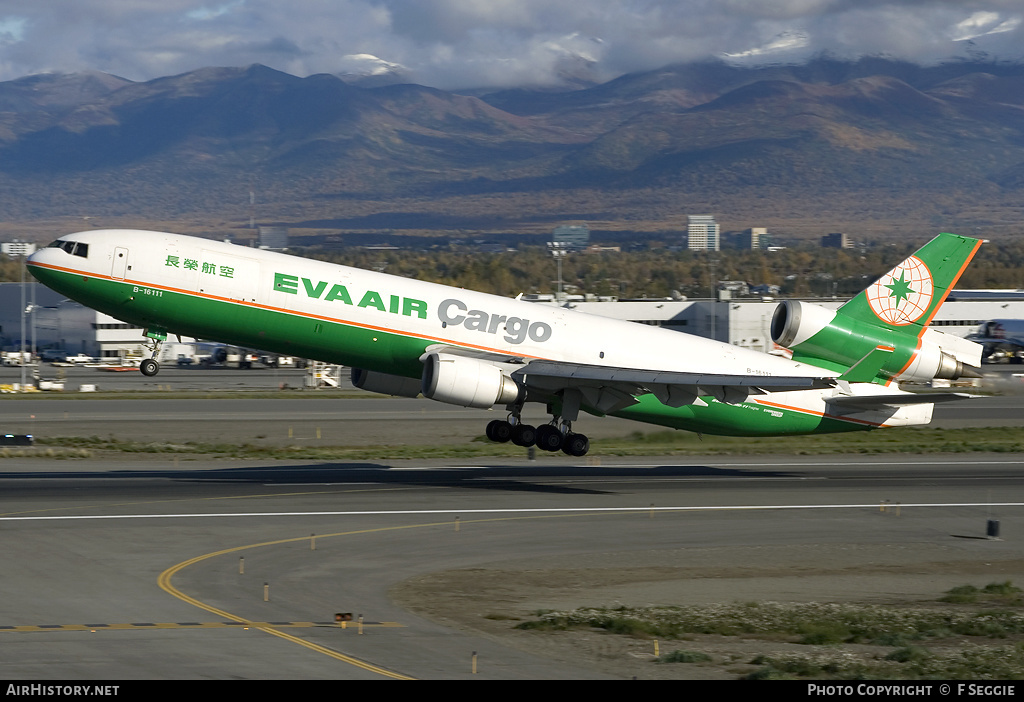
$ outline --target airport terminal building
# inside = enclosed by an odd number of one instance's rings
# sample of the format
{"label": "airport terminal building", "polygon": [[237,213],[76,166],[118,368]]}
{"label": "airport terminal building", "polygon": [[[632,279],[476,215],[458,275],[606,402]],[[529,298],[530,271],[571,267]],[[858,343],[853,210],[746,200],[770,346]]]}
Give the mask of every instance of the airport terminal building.
{"label": "airport terminal building", "polygon": [[143,330],[70,300],[38,283],[27,283],[22,290],[22,283],[0,283],[0,345],[4,351],[17,351],[21,342],[22,316],[20,311],[25,310],[24,321],[26,348],[34,346],[39,352],[48,349],[59,349],[71,354],[82,354],[95,357],[116,358],[141,351],[144,347]]}
{"label": "airport terminal building", "polygon": [[[143,330],[69,300],[35,282],[25,284],[23,292],[21,283],[0,283],[0,344],[5,351],[16,351],[20,343],[22,294],[26,302],[25,341],[39,350],[52,348],[97,357],[115,358],[142,353],[144,346]],[[569,296],[557,303],[552,294],[523,297],[539,304],[557,305],[587,313],[646,324],[711,338],[746,348],[767,352],[773,351],[769,325],[779,300],[767,297],[732,298],[730,291],[721,290],[719,299],[679,300],[675,299],[601,300],[588,299],[584,296]],[[1024,291],[954,291],[939,310],[932,324],[941,331],[964,337],[990,319],[1024,319]],[[839,307],[845,300],[815,299],[809,301],[831,309]]]}
{"label": "airport terminal building", "polygon": [[[721,290],[719,300],[703,299],[690,300],[658,299],[602,301],[587,300],[582,296],[568,299],[560,305],[592,314],[657,326],[715,339],[746,348],[770,353],[774,346],[770,334],[771,321],[779,300],[771,297],[751,298],[733,298],[729,291]],[[936,314],[931,326],[940,331],[962,337],[976,331],[983,322],[993,319],[1024,319],[1024,291],[954,291]],[[810,302],[832,310],[840,307],[846,299],[805,299]],[[542,304],[557,304],[551,296],[537,296]]]}

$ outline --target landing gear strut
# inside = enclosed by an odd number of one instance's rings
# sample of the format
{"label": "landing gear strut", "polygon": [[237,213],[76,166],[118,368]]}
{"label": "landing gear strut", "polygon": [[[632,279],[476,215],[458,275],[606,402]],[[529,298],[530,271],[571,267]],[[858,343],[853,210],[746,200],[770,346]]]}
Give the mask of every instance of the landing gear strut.
{"label": "landing gear strut", "polygon": [[581,457],[589,451],[589,439],[584,435],[571,431],[571,422],[564,417],[554,416],[551,423],[536,427],[523,423],[520,416],[522,407],[511,407],[508,420],[493,420],[486,427],[486,437],[492,441],[503,443],[510,441],[519,446],[528,447],[536,445],[540,449],[550,452],[556,452],[560,450],[570,456]]}
{"label": "landing gear strut", "polygon": [[147,340],[144,344],[151,353],[151,358],[145,359],[140,363],[140,372],[147,377],[154,376],[160,371],[160,364],[155,360],[158,356],[163,343],[166,339],[166,333],[151,331],[147,329],[145,333]]}

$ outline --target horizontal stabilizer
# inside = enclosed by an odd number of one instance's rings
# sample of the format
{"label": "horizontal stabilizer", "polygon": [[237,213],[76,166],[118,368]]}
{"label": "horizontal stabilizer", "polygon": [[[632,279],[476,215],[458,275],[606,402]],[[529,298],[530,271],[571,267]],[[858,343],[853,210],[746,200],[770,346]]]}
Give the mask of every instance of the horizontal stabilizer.
{"label": "horizontal stabilizer", "polygon": [[895,350],[894,347],[879,345],[867,354],[840,376],[840,380],[850,382],[872,382],[876,377],[878,373]]}
{"label": "horizontal stabilizer", "polygon": [[956,401],[970,399],[976,396],[965,393],[923,393],[917,394],[907,393],[903,394],[869,395],[859,396],[840,396],[828,398],[826,402],[837,406],[868,410],[888,407]]}

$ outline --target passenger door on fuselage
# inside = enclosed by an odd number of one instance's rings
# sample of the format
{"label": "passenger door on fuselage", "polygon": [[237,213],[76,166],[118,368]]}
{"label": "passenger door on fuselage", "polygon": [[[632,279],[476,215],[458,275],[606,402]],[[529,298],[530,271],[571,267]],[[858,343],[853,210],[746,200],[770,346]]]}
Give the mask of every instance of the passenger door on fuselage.
{"label": "passenger door on fuselage", "polygon": [[126,276],[128,261],[129,250],[124,247],[115,247],[112,260],[111,277],[116,280],[124,280]]}

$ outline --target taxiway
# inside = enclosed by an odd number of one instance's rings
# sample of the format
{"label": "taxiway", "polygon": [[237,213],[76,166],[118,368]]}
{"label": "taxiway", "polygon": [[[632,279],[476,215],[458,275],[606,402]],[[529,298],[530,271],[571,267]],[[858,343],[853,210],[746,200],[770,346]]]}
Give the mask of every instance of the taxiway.
{"label": "taxiway", "polygon": [[[1024,526],[1024,459],[1012,456],[858,458],[636,459],[595,466],[560,458],[465,465],[307,463],[295,464],[129,462],[117,464],[7,459],[0,468],[0,519],[5,596],[0,603],[0,677],[19,680],[264,679],[382,679],[393,677],[440,679],[574,679],[610,677],[583,661],[540,655],[512,629],[516,619],[537,608],[607,604],[626,597],[665,602],[778,597],[883,597],[894,592],[935,593],[966,581],[1024,580],[1024,550],[1018,537]],[[408,607],[409,583],[447,572],[463,609],[479,613],[476,627],[452,620],[430,601]],[[550,574],[550,588],[517,591],[515,573]],[[984,538],[988,520],[999,520],[1003,539]],[[338,612],[354,615],[343,629],[333,618]],[[478,576],[505,572],[500,586]],[[621,574],[633,571],[638,582],[622,582]],[[617,573],[610,585],[600,574]]]}

